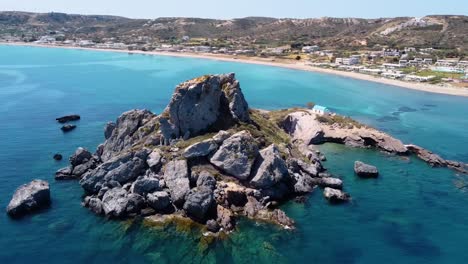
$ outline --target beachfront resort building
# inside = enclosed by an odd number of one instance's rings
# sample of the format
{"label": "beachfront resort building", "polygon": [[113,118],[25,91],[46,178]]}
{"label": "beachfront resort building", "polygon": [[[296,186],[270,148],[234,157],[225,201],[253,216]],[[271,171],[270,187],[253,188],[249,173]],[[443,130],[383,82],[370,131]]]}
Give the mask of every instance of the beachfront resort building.
{"label": "beachfront resort building", "polygon": [[312,112],[315,114],[322,115],[329,115],[331,113],[329,109],[323,106],[317,105],[316,105],[312,108]]}
{"label": "beachfront resort building", "polygon": [[336,58],[335,62],[336,64],[345,65],[355,65],[360,63],[360,56],[358,55],[354,55],[348,58]]}

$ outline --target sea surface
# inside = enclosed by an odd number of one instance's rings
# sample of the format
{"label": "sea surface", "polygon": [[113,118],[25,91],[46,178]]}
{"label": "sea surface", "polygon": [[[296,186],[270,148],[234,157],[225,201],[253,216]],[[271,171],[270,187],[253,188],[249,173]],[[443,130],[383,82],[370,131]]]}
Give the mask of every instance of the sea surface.
{"label": "sea surface", "polygon": [[[329,160],[324,163],[331,173],[344,180],[345,190],[354,197],[350,204],[331,206],[325,201],[319,189],[312,193],[305,205],[291,202],[281,206],[297,223],[297,229],[292,231],[282,230],[274,226],[243,220],[234,234],[227,238],[211,241],[201,237],[197,228],[169,226],[162,228],[149,227],[138,221],[108,221],[91,213],[80,205],[83,192],[76,181],[54,182],[54,171],[67,165],[66,159],[79,145],[93,150],[104,140],[103,129],[105,122],[114,120],[125,110],[146,108],[158,113],[164,109],[176,85],[185,80],[205,74],[235,72],[250,106],[255,108],[276,109],[305,105],[310,101],[328,107],[337,113],[350,116],[389,133],[407,143],[415,143],[440,154],[445,158],[468,162],[468,98],[428,93],[324,74],[296,71],[282,68],[196,59],[60,49],[0,46],[0,206],[5,209],[16,187],[38,177],[51,183],[52,206],[43,212],[15,221],[0,213],[0,263],[286,263],[468,263],[468,193],[461,187],[467,178],[448,169],[434,169],[415,158],[394,157],[374,150],[355,149],[333,144],[320,146]],[[356,159],[378,165],[382,175],[377,179],[362,180],[353,175],[353,163]],[[75,131],[63,135],[55,117],[75,113],[82,116]],[[56,162],[51,158],[56,152],[64,154],[64,161]]]}

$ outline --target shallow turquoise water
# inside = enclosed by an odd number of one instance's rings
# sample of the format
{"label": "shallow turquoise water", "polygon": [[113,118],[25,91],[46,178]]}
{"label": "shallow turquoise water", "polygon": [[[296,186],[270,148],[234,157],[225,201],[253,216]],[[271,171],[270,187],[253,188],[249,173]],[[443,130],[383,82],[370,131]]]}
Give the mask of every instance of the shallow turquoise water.
{"label": "shallow turquoise water", "polygon": [[[468,240],[468,195],[453,184],[464,177],[446,169],[433,169],[414,158],[407,160],[370,150],[358,150],[330,144],[321,147],[328,157],[326,164],[331,172],[345,181],[345,188],[353,197],[353,203],[341,206],[330,206],[323,199],[319,190],[313,193],[306,204],[289,203],[283,207],[297,222],[297,231],[283,231],[271,226],[244,221],[239,226],[239,232],[227,239],[215,242],[207,248],[196,232],[178,232],[173,226],[162,229],[149,228],[137,223],[107,221],[90,213],[80,205],[82,190],[76,182],[55,182],[52,177],[56,169],[65,166],[65,161],[55,162],[51,156],[58,151],[68,157],[78,145],[93,149],[103,140],[103,126],[107,121],[116,119],[122,112],[134,108],[147,108],[158,113],[165,107],[176,84],[196,76],[209,73],[236,72],[251,107],[273,109],[304,105],[309,101],[328,106],[338,113],[348,115],[388,132],[406,142],[419,144],[448,158],[468,162],[468,98],[432,94],[339,77],[271,67],[194,59],[55,49],[0,46],[0,195],[0,206],[5,207],[16,186],[36,178],[48,180],[51,184],[53,202],[51,208],[42,213],[13,222],[4,214],[0,214],[0,263],[48,262],[53,263],[111,262],[136,263],[152,262],[165,263],[195,262],[246,263],[301,263],[464,263],[468,257],[465,245]],[[382,172],[378,180],[359,180],[352,173],[352,163],[357,159],[374,163]],[[63,135],[54,117],[76,112],[83,117],[74,132]]]}

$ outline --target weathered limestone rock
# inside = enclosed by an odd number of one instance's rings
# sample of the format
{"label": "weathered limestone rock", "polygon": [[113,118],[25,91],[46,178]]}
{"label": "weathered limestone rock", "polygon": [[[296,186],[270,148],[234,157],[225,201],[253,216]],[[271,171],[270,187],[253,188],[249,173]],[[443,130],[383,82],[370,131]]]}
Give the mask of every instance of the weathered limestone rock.
{"label": "weathered limestone rock", "polygon": [[219,145],[221,145],[224,141],[225,140],[230,137],[230,133],[226,131],[222,130],[220,130],[212,139]]}
{"label": "weathered limestone rock", "polygon": [[207,156],[218,148],[218,144],[212,139],[208,139],[194,144],[186,148],[183,153],[183,156],[188,159],[194,158],[203,157]]}
{"label": "weathered limestone rock", "polygon": [[357,175],[361,177],[365,177],[367,178],[374,177],[374,178],[378,176],[379,173],[376,167],[368,164],[366,164],[360,161],[356,161],[354,165],[354,170]]}
{"label": "weathered limestone rock", "polygon": [[49,185],[47,182],[40,180],[34,180],[29,183],[22,185],[16,190],[13,196],[6,209],[8,214],[13,217],[20,217],[24,215],[32,212],[39,209],[47,207],[50,203],[50,192]]}
{"label": "weathered limestone rock", "polygon": [[66,167],[58,170],[55,174],[55,179],[58,180],[67,180],[76,178],[72,175],[72,168],[70,167]]}
{"label": "weathered limestone rock", "polygon": [[258,154],[258,147],[250,133],[246,131],[242,131],[233,135],[229,138],[225,140],[221,146],[210,159],[211,163],[227,173],[241,180],[245,180],[249,178],[251,171],[251,169]]}
{"label": "weathered limestone rock", "polygon": [[350,198],[350,196],[346,193],[340,190],[327,187],[324,190],[323,195],[324,193],[324,197],[332,203],[339,203],[348,201]]}
{"label": "weathered limestone rock", "polygon": [[185,197],[190,190],[189,174],[188,170],[187,161],[185,160],[174,160],[166,164],[164,175],[164,180],[170,191],[171,196],[173,203],[177,206],[182,206],[185,200]]}
{"label": "weathered limestone rock", "polygon": [[244,208],[244,214],[248,217],[255,220],[259,220],[274,223],[283,226],[287,228],[293,228],[295,224],[293,220],[286,216],[286,215],[283,211],[279,209],[271,210],[265,208],[253,197],[249,196],[248,201]]}

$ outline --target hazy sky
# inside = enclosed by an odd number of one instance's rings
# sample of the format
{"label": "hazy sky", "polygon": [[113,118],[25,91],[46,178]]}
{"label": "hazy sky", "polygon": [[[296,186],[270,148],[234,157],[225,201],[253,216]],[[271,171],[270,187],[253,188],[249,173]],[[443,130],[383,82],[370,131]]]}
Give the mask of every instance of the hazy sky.
{"label": "hazy sky", "polygon": [[7,11],[58,12],[85,14],[103,14],[116,15],[137,18],[176,17],[232,18],[251,16],[285,17],[300,18],[310,18],[327,16],[336,17],[356,17],[371,18],[380,17],[413,16],[417,17],[432,14],[447,14],[468,15],[468,0],[342,0],[211,0],[99,0],[0,0],[0,11]]}

